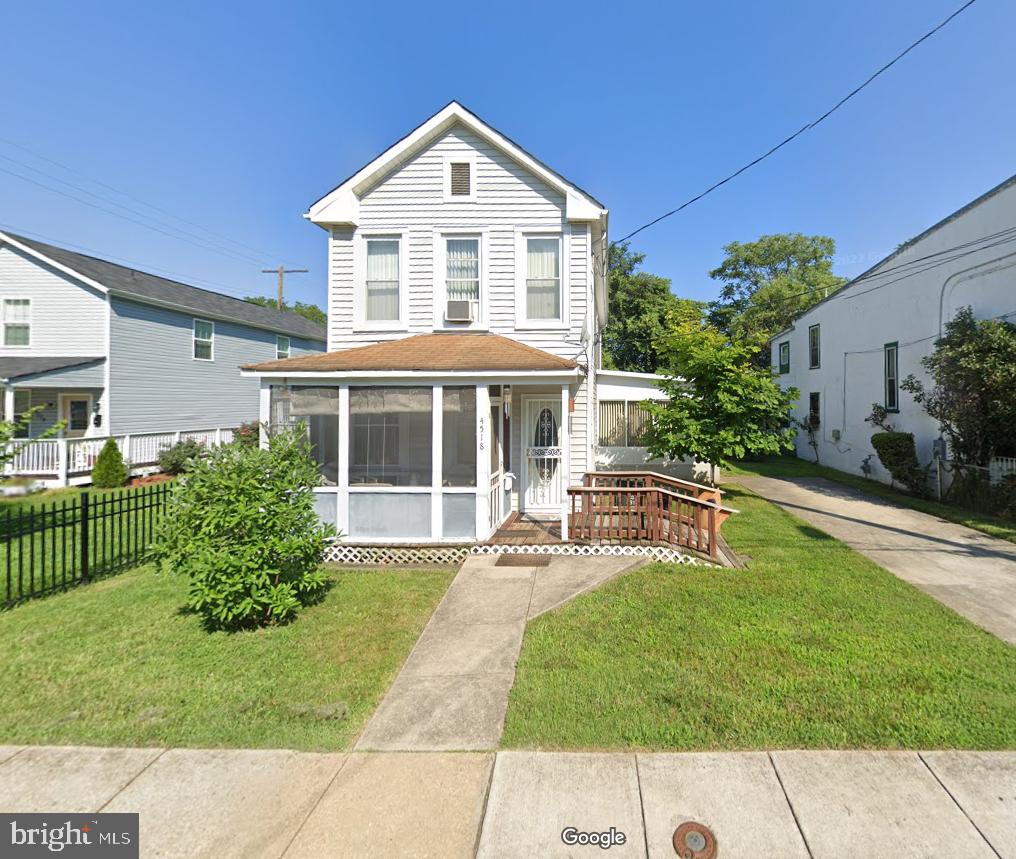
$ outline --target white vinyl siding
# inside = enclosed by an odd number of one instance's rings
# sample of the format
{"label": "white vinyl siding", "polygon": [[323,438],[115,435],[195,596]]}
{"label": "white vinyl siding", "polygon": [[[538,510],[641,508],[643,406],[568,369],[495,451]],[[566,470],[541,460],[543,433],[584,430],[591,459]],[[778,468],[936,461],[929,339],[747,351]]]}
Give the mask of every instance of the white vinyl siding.
{"label": "white vinyl siding", "polygon": [[[508,156],[461,126],[456,125],[365,193],[360,202],[357,228],[333,226],[329,241],[329,350],[341,349],[434,330],[443,326],[445,291],[435,287],[445,280],[444,238],[481,233],[481,303],[485,329],[565,357],[574,358],[591,299],[590,231],[587,224],[565,222],[565,196],[548,186]],[[560,273],[563,320],[555,324],[517,330],[517,237],[519,230],[531,235],[559,235],[561,239]],[[395,234],[402,236],[401,272],[404,318],[389,329],[363,325],[357,313],[358,276],[365,278],[365,260],[357,255],[365,239]],[[473,159],[473,201],[445,199],[446,159]]]}
{"label": "white vinyl siding", "polygon": [[193,358],[197,360],[205,360],[210,361],[214,360],[214,323],[206,320],[194,319],[193,324]]}

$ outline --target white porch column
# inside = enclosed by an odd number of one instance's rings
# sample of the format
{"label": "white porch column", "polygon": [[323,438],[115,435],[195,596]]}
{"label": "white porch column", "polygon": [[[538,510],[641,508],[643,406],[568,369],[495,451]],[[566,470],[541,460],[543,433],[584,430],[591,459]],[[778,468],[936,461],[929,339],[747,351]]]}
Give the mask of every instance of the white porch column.
{"label": "white porch column", "polygon": [[15,390],[9,383],[4,390],[4,421],[11,424],[15,419]]}
{"label": "white porch column", "polygon": [[270,422],[271,396],[271,386],[268,380],[262,379],[260,383],[259,400],[259,442],[261,447],[267,447],[268,443],[268,427]]}
{"label": "white porch column", "polygon": [[568,541],[568,516],[570,500],[566,490],[570,485],[570,415],[569,411],[570,391],[570,384],[564,383],[561,389],[561,412],[562,416],[559,434],[559,439],[561,447],[561,476],[561,536],[563,541]]}
{"label": "white porch column", "polygon": [[443,499],[442,486],[443,464],[443,384],[434,384],[433,389],[432,441],[431,515],[431,539],[439,539],[443,537]]}
{"label": "white porch column", "polygon": [[336,527],[339,534],[348,539],[349,533],[349,462],[350,440],[350,401],[348,384],[341,384],[338,391],[339,395],[338,406],[339,411],[338,426],[338,441],[339,447],[337,461],[338,465],[337,518]]}
{"label": "white porch column", "polygon": [[489,505],[490,475],[490,455],[489,450],[492,439],[490,424],[490,411],[489,388],[485,383],[476,385],[477,428],[476,433],[476,522],[475,535],[478,542],[488,539],[493,532],[491,527]]}

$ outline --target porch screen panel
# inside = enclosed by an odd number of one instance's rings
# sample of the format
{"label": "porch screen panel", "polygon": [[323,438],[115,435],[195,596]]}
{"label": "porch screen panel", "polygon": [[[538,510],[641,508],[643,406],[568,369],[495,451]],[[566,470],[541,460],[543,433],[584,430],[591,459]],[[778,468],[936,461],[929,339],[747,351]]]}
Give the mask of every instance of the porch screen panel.
{"label": "porch screen panel", "polygon": [[472,493],[443,493],[442,513],[443,537],[447,539],[454,539],[475,540],[476,495]]}
{"label": "porch screen panel", "polygon": [[291,393],[289,385],[271,385],[270,392],[269,430],[273,432],[291,425],[292,421],[290,410]]}
{"label": "porch screen panel", "polygon": [[399,321],[400,311],[399,285],[400,281],[400,243],[398,239],[375,239],[367,241],[366,299],[365,317],[367,321]]}
{"label": "porch screen panel", "polygon": [[444,386],[443,393],[442,485],[448,487],[476,487],[476,389],[472,386]]}
{"label": "porch screen panel", "polygon": [[527,277],[526,286],[527,318],[533,320],[556,319],[560,317],[560,291],[561,287],[560,268],[560,241],[556,238],[528,238],[527,243]]}
{"label": "porch screen panel", "polygon": [[600,438],[599,445],[604,446],[624,446],[626,439],[625,423],[626,417],[624,401],[610,401],[602,400],[600,404]]}
{"label": "porch screen panel", "polygon": [[349,494],[349,538],[353,540],[360,539],[396,539],[400,540],[427,539],[431,538],[431,493],[381,492],[354,492]]}
{"label": "porch screen panel", "polygon": [[431,486],[432,480],[433,393],[431,387],[350,387],[350,485],[397,486]]}
{"label": "porch screen panel", "polygon": [[307,427],[312,457],[318,465],[322,480],[325,485],[336,485],[338,480],[338,460],[339,438],[338,415],[338,388],[328,387],[294,386],[291,390],[288,406],[290,420],[304,423]]}

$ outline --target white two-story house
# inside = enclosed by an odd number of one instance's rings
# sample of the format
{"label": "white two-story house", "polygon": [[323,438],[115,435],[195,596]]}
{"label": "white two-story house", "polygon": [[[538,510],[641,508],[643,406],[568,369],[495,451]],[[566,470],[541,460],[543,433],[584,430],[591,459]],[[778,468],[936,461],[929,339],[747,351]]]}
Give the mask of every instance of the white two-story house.
{"label": "white two-story house", "polygon": [[[598,421],[596,391],[600,331],[607,318],[607,210],[601,203],[454,101],[312,205],[305,216],[327,233],[329,274],[328,353],[250,365],[245,372],[261,378],[261,416],[266,425],[306,422],[323,477],[318,493],[318,512],[351,541],[422,542],[486,540],[513,511],[559,520],[567,539],[566,488],[595,467]],[[626,378],[624,374],[611,374],[612,397],[623,404]],[[632,377],[633,401],[644,399],[648,382]]]}

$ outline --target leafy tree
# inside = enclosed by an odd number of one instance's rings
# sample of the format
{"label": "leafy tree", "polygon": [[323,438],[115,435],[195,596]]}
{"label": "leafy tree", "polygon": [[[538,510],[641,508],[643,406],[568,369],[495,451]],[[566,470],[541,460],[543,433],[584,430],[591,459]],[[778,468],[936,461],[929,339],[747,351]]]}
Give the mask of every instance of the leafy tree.
{"label": "leafy tree", "polygon": [[[291,312],[304,317],[322,326],[326,325],[327,316],[324,310],[314,304],[297,301],[291,305],[283,300],[283,311]],[[261,296],[246,296],[243,301],[273,309],[278,309],[277,299]]]}
{"label": "leafy tree", "polygon": [[[826,236],[807,236],[800,233],[762,235],[758,240],[745,243],[734,241],[724,247],[726,257],[719,267],[709,272],[709,276],[723,284],[719,298],[710,305],[710,322],[733,338],[754,337],[767,339],[787,327],[794,318],[844,283],[845,279],[831,273],[836,241]],[[764,350],[759,354],[765,364],[768,351]]]}
{"label": "leafy tree", "polygon": [[792,408],[800,393],[795,388],[781,389],[771,371],[758,365],[757,357],[764,344],[761,340],[730,340],[724,332],[700,321],[687,318],[678,320],[659,345],[666,363],[673,375],[662,386],[669,396],[669,402],[646,405],[651,415],[648,444],[651,455],[669,458],[690,457],[715,465],[729,459],[739,459],[751,454],[776,454],[792,448],[796,432],[790,418]]}
{"label": "leafy tree", "polygon": [[678,298],[671,292],[669,279],[638,270],[646,255],[630,251],[628,243],[611,245],[609,251],[609,320],[603,331],[603,364],[610,369],[654,373],[660,368],[661,358],[657,347],[666,333],[668,316],[682,310],[682,304],[698,306],[696,302]]}
{"label": "leafy tree", "polygon": [[190,576],[188,605],[202,615],[208,627],[231,629],[248,628],[283,622],[323,593],[327,580],[320,568],[326,540],[333,531],[320,523],[315,511],[313,488],[320,482],[316,464],[310,458],[305,428],[294,428],[271,436],[268,448],[233,443],[212,449],[206,457],[191,460],[186,478],[175,485],[156,541],[156,558],[164,569]]}
{"label": "leafy tree", "polygon": [[976,320],[970,307],[961,309],[945,327],[945,336],[935,342],[934,352],[920,361],[934,380],[930,388],[911,374],[900,385],[937,421],[950,441],[955,458],[968,464],[986,466],[994,455],[1016,455],[1016,325],[1001,319]]}
{"label": "leafy tree", "polygon": [[91,476],[93,485],[99,488],[112,488],[125,486],[129,478],[129,471],[115,438],[108,438],[101,449],[93,467]]}

